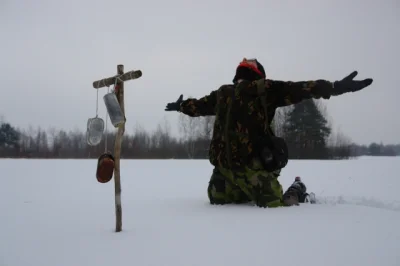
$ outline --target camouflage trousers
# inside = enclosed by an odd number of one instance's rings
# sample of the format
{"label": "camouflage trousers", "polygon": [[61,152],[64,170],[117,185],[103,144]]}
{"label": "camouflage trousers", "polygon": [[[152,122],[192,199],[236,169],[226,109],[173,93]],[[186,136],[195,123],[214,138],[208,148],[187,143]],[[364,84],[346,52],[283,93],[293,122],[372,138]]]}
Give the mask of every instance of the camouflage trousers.
{"label": "camouflage trousers", "polygon": [[234,171],[220,167],[215,167],[209,182],[208,191],[208,196],[211,204],[220,204],[218,205],[233,203],[237,204],[253,202],[260,207],[277,207],[284,206],[282,199],[283,197],[283,190],[281,185],[278,180],[280,174],[280,170],[273,172],[268,172],[262,169],[261,164],[257,161],[255,161],[251,168],[247,167],[240,171]]}

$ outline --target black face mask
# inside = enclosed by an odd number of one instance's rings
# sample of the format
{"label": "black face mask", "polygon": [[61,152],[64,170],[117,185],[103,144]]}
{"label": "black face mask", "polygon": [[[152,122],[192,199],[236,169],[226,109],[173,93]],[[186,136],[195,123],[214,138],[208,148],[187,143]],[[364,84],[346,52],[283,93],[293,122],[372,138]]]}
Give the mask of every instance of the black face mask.
{"label": "black face mask", "polygon": [[263,77],[254,71],[249,68],[245,67],[238,67],[238,70],[237,68],[236,73],[233,80],[233,83],[237,83],[237,81],[241,79],[251,81],[257,80],[263,78]]}

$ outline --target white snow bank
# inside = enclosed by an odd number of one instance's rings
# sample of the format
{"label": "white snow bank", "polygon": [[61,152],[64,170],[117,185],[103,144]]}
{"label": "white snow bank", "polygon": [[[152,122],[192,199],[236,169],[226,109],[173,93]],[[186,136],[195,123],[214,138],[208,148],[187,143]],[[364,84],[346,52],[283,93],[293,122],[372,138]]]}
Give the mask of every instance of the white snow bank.
{"label": "white snow bank", "polygon": [[2,184],[0,188],[0,208],[2,215],[0,224],[0,266],[97,266],[141,265],[201,266],[316,265],[337,266],[400,265],[400,211],[397,191],[399,187],[400,157],[390,158],[364,157],[356,160],[342,161],[290,161],[280,179],[285,189],[293,180],[296,175],[300,175],[310,191],[315,192],[322,204],[287,208],[265,209],[245,205],[210,206],[208,202],[206,191],[212,168],[207,161],[173,160],[156,161],[138,160],[122,160],[122,173],[123,232],[115,233],[113,181],[107,184],[96,183],[95,175],[96,160],[0,160]]}

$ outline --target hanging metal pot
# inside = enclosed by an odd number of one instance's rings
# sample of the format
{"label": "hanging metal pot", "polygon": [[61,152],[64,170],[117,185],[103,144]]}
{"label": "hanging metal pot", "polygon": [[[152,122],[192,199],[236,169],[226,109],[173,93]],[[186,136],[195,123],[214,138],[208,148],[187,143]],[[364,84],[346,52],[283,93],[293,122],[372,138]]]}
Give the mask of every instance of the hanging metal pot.
{"label": "hanging metal pot", "polygon": [[88,145],[93,146],[99,145],[101,141],[103,136],[104,128],[104,123],[103,119],[99,118],[97,116],[93,118],[89,118],[87,122],[87,134],[86,136]]}
{"label": "hanging metal pot", "polygon": [[114,127],[118,128],[121,124],[125,123],[125,117],[123,113],[115,93],[111,92],[106,94],[103,98],[106,106],[107,112]]}

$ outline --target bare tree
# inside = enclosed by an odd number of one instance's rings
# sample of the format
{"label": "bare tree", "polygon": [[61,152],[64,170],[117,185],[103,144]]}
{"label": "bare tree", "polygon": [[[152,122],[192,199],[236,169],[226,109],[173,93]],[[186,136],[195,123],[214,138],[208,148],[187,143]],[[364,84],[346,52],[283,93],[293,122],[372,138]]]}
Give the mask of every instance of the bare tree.
{"label": "bare tree", "polygon": [[338,128],[335,133],[332,133],[329,139],[329,143],[331,154],[331,158],[334,159],[347,159],[351,157],[352,155],[352,143],[351,139],[347,136]]}
{"label": "bare tree", "polygon": [[149,154],[151,147],[151,140],[150,135],[140,124],[136,124],[134,130],[134,135],[131,141],[131,144],[125,149],[124,150],[130,154],[133,158],[139,158],[149,156],[148,154]]}
{"label": "bare tree", "polygon": [[271,122],[271,127],[274,132],[276,136],[283,137],[284,139],[285,135],[284,128],[283,126],[287,118],[287,115],[289,111],[291,108],[290,106],[286,107],[282,107],[277,109],[275,113],[275,115],[272,121]]}
{"label": "bare tree", "polygon": [[153,148],[157,151],[155,155],[159,158],[165,158],[167,155],[170,142],[170,137],[169,126],[167,122],[166,123],[165,122],[163,127],[160,122],[159,124],[158,124],[156,129],[153,133],[151,138],[153,146]]}
{"label": "bare tree", "polygon": [[196,151],[196,141],[201,135],[201,118],[199,117],[191,117],[180,113],[179,116],[179,128],[180,132],[182,135],[182,139],[184,143],[185,149],[189,158],[194,158]]}
{"label": "bare tree", "polygon": [[38,157],[44,158],[48,156],[48,143],[47,132],[38,127],[35,140],[36,146],[35,144],[36,152]]}
{"label": "bare tree", "polygon": [[202,129],[200,133],[200,136],[201,138],[210,140],[212,137],[214,124],[215,120],[215,116],[203,116],[205,117],[201,117],[200,122]]}

